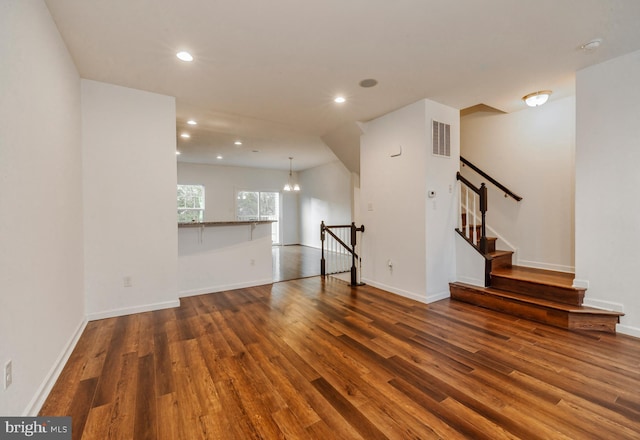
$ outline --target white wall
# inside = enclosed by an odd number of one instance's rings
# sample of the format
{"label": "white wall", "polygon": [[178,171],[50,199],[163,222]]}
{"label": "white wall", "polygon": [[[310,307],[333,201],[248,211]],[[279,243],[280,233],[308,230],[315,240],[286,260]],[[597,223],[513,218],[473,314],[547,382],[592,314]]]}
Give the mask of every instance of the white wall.
{"label": "white wall", "polygon": [[[449,283],[456,278],[455,229],[458,223],[457,219],[458,211],[458,197],[455,191],[456,185],[456,173],[459,168],[460,144],[460,123],[459,110],[425,99],[424,103],[426,107],[425,124],[427,131],[427,140],[423,148],[427,149],[426,160],[426,181],[427,191],[432,190],[436,191],[436,198],[427,198],[425,228],[426,226],[427,302],[449,297]],[[432,120],[446,123],[451,125],[451,156],[447,158],[432,155]]]}
{"label": "white wall", "polygon": [[10,359],[13,364],[13,384],[6,391],[0,384],[0,415],[35,415],[47,394],[77,337],[84,327],[81,166],[79,76],[44,3],[40,1],[4,0],[0,4],[0,164],[0,366]]}
{"label": "white wall", "polygon": [[[92,319],[178,305],[177,266],[175,98],[88,80],[81,80],[82,108],[83,186],[85,233],[85,284],[87,312]],[[124,287],[124,277],[130,277],[131,287]]]}
{"label": "white wall", "polygon": [[261,285],[271,283],[273,278],[271,224],[261,224],[257,225],[240,225],[196,227],[179,227],[178,285],[181,297]]}
{"label": "white wall", "polygon": [[480,112],[461,117],[461,155],[522,197],[520,202],[504,197],[504,193],[466,166],[461,168],[462,174],[477,185],[485,181],[488,187],[489,207],[487,222],[491,235],[499,238],[497,248],[516,251],[513,264],[570,272],[574,271],[574,164],[575,142],[575,97],[550,101],[542,107],[524,109],[510,114]]}
{"label": "white wall", "polygon": [[637,193],[640,186],[640,173],[637,168],[640,163],[640,51],[577,72],[576,193],[575,203],[576,221],[576,285],[588,285],[585,303],[625,311],[617,330],[640,337],[640,298],[637,294],[640,240],[638,221],[640,214]]}
{"label": "white wall", "polygon": [[[236,192],[240,190],[255,191],[273,191],[282,193],[282,206],[281,239],[283,244],[296,244],[300,243],[299,234],[298,193],[284,193],[282,189],[288,178],[288,171],[273,170],[185,163],[179,162],[177,177],[179,184],[200,184],[205,186],[205,221],[232,221],[236,219]],[[296,172],[293,176],[297,178]]]}
{"label": "white wall", "polygon": [[302,189],[300,193],[300,208],[301,244],[313,247],[320,248],[321,244],[320,235],[320,224],[322,220],[328,225],[337,225],[352,224],[352,199],[353,195],[352,182],[352,175],[339,160],[331,163],[312,168],[299,173],[299,181]]}
{"label": "white wall", "polygon": [[[364,134],[361,139],[360,214],[366,230],[363,236],[363,281],[381,288],[425,302],[448,296],[448,283],[455,278],[455,251],[454,232],[455,194],[449,191],[449,185],[454,185],[459,153],[459,120],[458,111],[431,101],[422,100],[364,124]],[[431,153],[431,118],[452,125],[452,158],[435,157]],[[436,190],[436,199],[427,199],[427,190]],[[389,157],[398,153],[402,147],[402,154],[397,157]],[[394,265],[389,269],[388,261]]]}

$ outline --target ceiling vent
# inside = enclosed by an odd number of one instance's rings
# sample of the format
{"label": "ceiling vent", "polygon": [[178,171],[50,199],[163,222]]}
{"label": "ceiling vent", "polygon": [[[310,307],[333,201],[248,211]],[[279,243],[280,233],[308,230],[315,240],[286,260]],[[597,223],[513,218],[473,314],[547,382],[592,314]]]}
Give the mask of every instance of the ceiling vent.
{"label": "ceiling vent", "polygon": [[432,123],[432,131],[433,147],[432,151],[433,155],[445,157],[450,157],[451,153],[450,148],[450,134],[451,128],[450,124],[446,124],[433,120]]}

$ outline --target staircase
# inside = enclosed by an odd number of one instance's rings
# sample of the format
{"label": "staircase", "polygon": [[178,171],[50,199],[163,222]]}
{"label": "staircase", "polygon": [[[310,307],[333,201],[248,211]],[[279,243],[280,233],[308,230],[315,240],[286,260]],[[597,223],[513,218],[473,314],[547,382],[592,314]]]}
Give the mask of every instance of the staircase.
{"label": "staircase", "polygon": [[[582,306],[586,289],[573,287],[574,274],[525,267],[513,266],[512,261],[513,252],[496,250],[496,238],[486,236],[485,227],[485,216],[487,209],[487,195],[484,183],[478,189],[458,173],[457,179],[466,187],[460,196],[461,204],[460,224],[456,231],[485,258],[485,288],[459,282],[450,283],[451,298],[486,308],[569,330],[615,332],[622,313]],[[472,165],[468,161],[463,161],[504,190],[506,194],[518,201],[522,199]]]}
{"label": "staircase", "polygon": [[622,313],[581,306],[586,289],[572,287],[573,274],[507,265],[490,270],[490,287],[480,287],[458,282],[450,283],[451,298],[493,310],[558,327],[571,330],[601,331],[615,333],[617,324]]}

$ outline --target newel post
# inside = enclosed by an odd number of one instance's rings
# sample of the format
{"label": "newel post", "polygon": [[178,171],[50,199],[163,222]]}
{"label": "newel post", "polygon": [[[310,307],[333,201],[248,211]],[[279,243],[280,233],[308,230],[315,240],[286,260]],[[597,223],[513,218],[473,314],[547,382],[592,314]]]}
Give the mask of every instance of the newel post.
{"label": "newel post", "polygon": [[321,247],[321,268],[320,268],[322,277],[323,276],[325,276],[326,272],[326,265],[324,252],[325,230],[325,226],[324,221],[321,221],[320,231]]}
{"label": "newel post", "polygon": [[480,249],[483,254],[487,254],[488,246],[486,234],[486,213],[488,209],[488,193],[486,185],[483,182],[480,187],[479,197],[480,197],[481,226]]}

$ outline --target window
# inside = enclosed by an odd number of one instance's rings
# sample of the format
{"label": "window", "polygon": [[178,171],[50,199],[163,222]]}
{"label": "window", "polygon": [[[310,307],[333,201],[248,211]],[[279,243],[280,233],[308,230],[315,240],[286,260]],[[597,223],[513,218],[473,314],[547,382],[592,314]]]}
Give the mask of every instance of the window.
{"label": "window", "polygon": [[275,220],[272,224],[272,243],[279,243],[279,230],[280,192],[238,191],[236,205],[236,216],[238,221],[265,220]]}
{"label": "window", "polygon": [[179,223],[192,222],[200,222],[204,221],[204,211],[205,207],[204,190],[204,185],[177,185],[177,207],[178,221]]}

